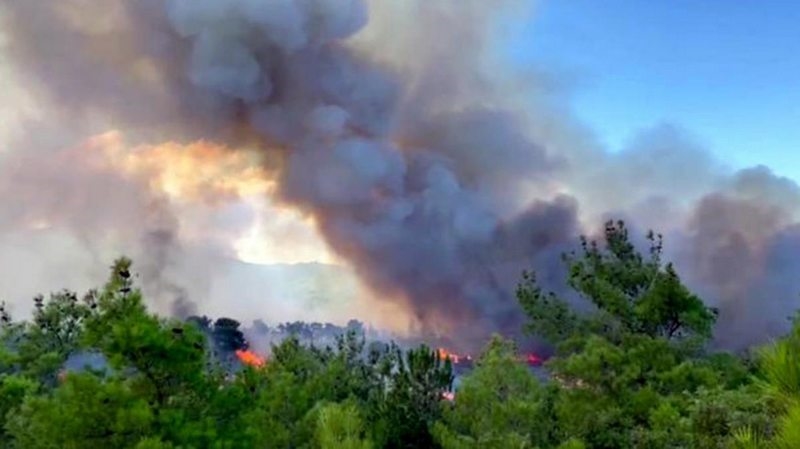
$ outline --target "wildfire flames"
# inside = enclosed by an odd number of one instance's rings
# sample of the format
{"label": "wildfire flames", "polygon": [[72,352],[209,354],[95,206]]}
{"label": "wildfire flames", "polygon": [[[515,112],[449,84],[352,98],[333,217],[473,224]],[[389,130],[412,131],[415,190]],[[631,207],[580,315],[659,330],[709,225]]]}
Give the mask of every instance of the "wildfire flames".
{"label": "wildfire flames", "polygon": [[[443,348],[438,348],[437,353],[438,351],[439,358],[443,360],[448,359],[454,364],[471,363],[473,359],[471,355],[462,355],[451,352]],[[517,358],[520,362],[524,362],[531,366],[539,366],[543,364],[544,360],[541,356],[533,353],[529,353],[525,355]]]}
{"label": "wildfire flames", "polygon": [[439,348],[438,351],[439,358],[443,360],[449,359],[453,364],[458,364],[464,362],[471,362],[472,358],[468,355],[461,355],[453,353],[443,348]]}
{"label": "wildfire flames", "polygon": [[[473,360],[472,356],[468,355],[463,355],[454,353],[444,348],[438,348],[437,353],[440,359],[445,360],[450,360],[454,365],[471,364]],[[525,363],[531,367],[540,366],[544,363],[545,359],[542,357],[534,353],[528,353],[528,354],[517,356],[516,359],[518,362]],[[442,400],[451,402],[455,400],[456,392],[454,391],[442,391],[441,396]]]}
{"label": "wildfire flames", "polygon": [[530,353],[526,355],[525,360],[530,366],[540,366],[544,362],[543,358],[533,353]]}
{"label": "wildfire flames", "polygon": [[244,364],[249,366],[258,367],[256,368],[263,367],[266,363],[266,359],[251,351],[247,350],[237,350],[235,353],[237,358]]}

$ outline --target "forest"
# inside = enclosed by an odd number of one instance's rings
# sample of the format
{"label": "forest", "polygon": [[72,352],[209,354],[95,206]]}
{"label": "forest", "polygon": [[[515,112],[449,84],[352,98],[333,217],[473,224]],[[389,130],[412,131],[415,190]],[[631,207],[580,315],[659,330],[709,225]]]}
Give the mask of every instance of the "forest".
{"label": "forest", "polygon": [[135,265],[124,257],[114,263],[106,285],[85,295],[64,291],[35,298],[32,318],[18,321],[3,308],[0,356],[0,447],[26,449],[128,448],[134,449],[313,448],[325,449],[410,448],[476,449],[751,448],[800,448],[800,319],[787,336],[739,354],[718,350],[711,344],[718,312],[685,286],[674,267],[662,259],[663,239],[652,232],[646,235],[649,247],[638,248],[623,222],[608,222],[599,241],[582,238],[578,250],[564,256],[564,274],[573,294],[590,307],[576,307],[576,301],[542,289],[534,273],[523,273],[516,291],[527,334],[548,343],[552,350],[540,376],[518,357],[517,342],[498,334],[490,338],[468,372],[456,373],[453,360],[433,347],[376,341],[357,325],[327,329],[328,338],[308,341],[301,325],[283,327],[265,360],[250,352],[237,321],[230,319],[160,317],[149,311],[135,280]]}

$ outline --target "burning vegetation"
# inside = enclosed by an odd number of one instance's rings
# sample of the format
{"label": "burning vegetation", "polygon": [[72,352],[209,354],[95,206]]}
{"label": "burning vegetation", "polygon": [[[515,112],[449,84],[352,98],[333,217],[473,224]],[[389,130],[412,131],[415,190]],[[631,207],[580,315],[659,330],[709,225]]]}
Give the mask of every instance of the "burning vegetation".
{"label": "burning vegetation", "polygon": [[[0,249],[12,288],[27,280],[71,282],[107,254],[129,253],[140,263],[135,273],[128,258],[117,261],[106,285],[81,297],[68,290],[35,299],[30,320],[15,320],[0,307],[0,446],[15,449],[90,448],[155,449],[194,448],[313,448],[766,449],[800,448],[800,323],[783,319],[799,306],[800,187],[760,166],[729,173],[674,126],[648,130],[621,151],[609,152],[559,102],[549,73],[509,74],[492,49],[497,22],[525,15],[519,1],[343,0],[13,0],[0,3],[0,58],[36,106],[5,144],[0,160]],[[224,311],[242,305],[235,291],[208,299],[219,274],[244,260],[341,264],[358,279],[356,309],[384,318],[386,326],[407,331],[404,340],[362,326],[296,322],[272,328],[260,321],[245,329],[235,318],[199,316],[203,306]],[[624,222],[593,223],[611,212],[662,230],[675,248],[666,254],[660,233],[631,238]],[[303,316],[311,312],[279,295],[258,308],[279,317],[292,307]],[[754,358],[747,351],[778,336]]]}
{"label": "burning vegetation", "polygon": [[[473,357],[470,355],[453,353],[443,348],[438,348],[437,352],[440,358],[450,360],[454,365],[465,366],[472,366],[473,362]],[[526,363],[531,367],[541,366],[544,362],[543,358],[533,353],[529,353],[524,355],[519,355],[515,358],[519,361]]]}
{"label": "burning vegetation", "polygon": [[[479,447],[540,447],[545,449],[635,447],[644,440],[648,447],[735,447],[759,437],[769,449],[773,441],[787,441],[798,423],[793,416],[799,379],[791,366],[800,356],[800,329],[762,351],[758,363],[730,353],[718,353],[702,345],[712,332],[716,312],[685,288],[671,266],[660,263],[661,240],[652,235],[648,257],[635,250],[623,223],[608,223],[603,243],[586,243],[583,251],[564,258],[573,287],[595,305],[590,311],[573,309],[556,295],[540,288],[531,274],[520,281],[517,296],[525,313],[528,331],[547,341],[548,359],[520,350],[517,342],[495,335],[478,356],[422,345],[368,339],[369,332],[356,320],[343,327],[313,323],[285,323],[273,328],[259,321],[244,330],[235,319],[195,316],[182,320],[160,318],[147,311],[128,259],[118,260],[105,287],[82,296],[67,291],[36,299],[31,321],[15,321],[1,308],[3,356],[0,360],[0,396],[6,409],[0,439],[4,447],[37,448],[98,446],[138,449],[146,442],[168,447],[296,447],[308,444],[325,449],[348,447],[403,447],[460,448],[465,440]],[[268,354],[251,348],[261,337],[270,339]]]}
{"label": "burning vegetation", "polygon": [[251,351],[247,350],[236,350],[235,353],[239,361],[245,365],[254,367],[259,368],[263,367],[266,363],[266,359]]}

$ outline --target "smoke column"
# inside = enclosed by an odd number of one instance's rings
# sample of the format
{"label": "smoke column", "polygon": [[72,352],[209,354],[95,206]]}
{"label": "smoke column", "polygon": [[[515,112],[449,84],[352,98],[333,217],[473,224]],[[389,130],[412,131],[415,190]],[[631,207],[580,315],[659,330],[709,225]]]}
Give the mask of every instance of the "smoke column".
{"label": "smoke column", "polygon": [[15,74],[44,109],[21,125],[2,162],[8,185],[0,189],[0,199],[16,198],[17,209],[2,211],[0,226],[13,229],[31,207],[52,208],[64,198],[74,202],[55,218],[74,230],[87,229],[80,202],[97,195],[127,195],[113,204],[136,204],[129,210],[104,210],[94,214],[93,229],[133,229],[153,279],[186,253],[172,238],[178,230],[171,209],[153,198],[143,198],[134,184],[107,179],[93,186],[83,181],[76,165],[47,162],[53,147],[69,146],[111,129],[121,129],[131,145],[155,145],[167,141],[189,144],[201,140],[227,146],[233,152],[256,149],[263,178],[275,184],[263,194],[312,218],[331,250],[352,265],[374,296],[402,303],[423,327],[481,341],[489,330],[517,330],[522,319],[512,293],[522,269],[535,268],[546,285],[559,286],[560,256],[582,231],[593,232],[603,217],[623,216],[639,228],[653,227],[665,233],[670,254],[691,285],[722,310],[719,342],[735,348],[786,328],[800,289],[797,218],[799,187],[761,167],[731,174],[677,127],[664,125],[645,132],[627,148],[611,155],[593,141],[592,133],[571,117],[555,79],[547,70],[518,74],[499,66],[493,51],[499,19],[507,20],[533,7],[525,1],[440,1],[368,2],[360,0],[60,0],[8,0],[1,6],[7,57]]}

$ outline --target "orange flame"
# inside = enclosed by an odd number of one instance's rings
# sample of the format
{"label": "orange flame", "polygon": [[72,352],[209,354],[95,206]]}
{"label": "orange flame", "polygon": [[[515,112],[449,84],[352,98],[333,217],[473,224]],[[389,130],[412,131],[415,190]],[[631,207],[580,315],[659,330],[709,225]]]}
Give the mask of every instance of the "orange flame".
{"label": "orange flame", "polygon": [[517,361],[526,363],[531,366],[539,366],[543,364],[545,360],[544,358],[534,353],[527,353],[529,354],[517,356]]}
{"label": "orange flame", "polygon": [[454,364],[458,364],[462,362],[468,362],[472,360],[471,356],[467,355],[460,355],[449,351],[443,348],[439,348],[437,351],[440,359],[444,360],[449,359]]}
{"label": "orange flame", "polygon": [[[467,363],[471,362],[473,358],[469,355],[462,355],[451,352],[444,348],[438,348],[437,351],[439,358],[443,360],[448,359],[454,364]],[[528,353],[528,354],[515,357],[517,361],[526,363],[532,366],[539,366],[543,364],[545,360],[544,358],[534,353]]]}
{"label": "orange flame", "polygon": [[248,350],[236,350],[235,353],[238,359],[244,364],[249,366],[258,367],[262,367],[266,364],[266,360],[262,357],[255,353]]}
{"label": "orange flame", "polygon": [[526,357],[526,360],[528,364],[533,366],[537,366],[541,365],[544,361],[544,359],[536,354],[532,353],[528,353]]}

